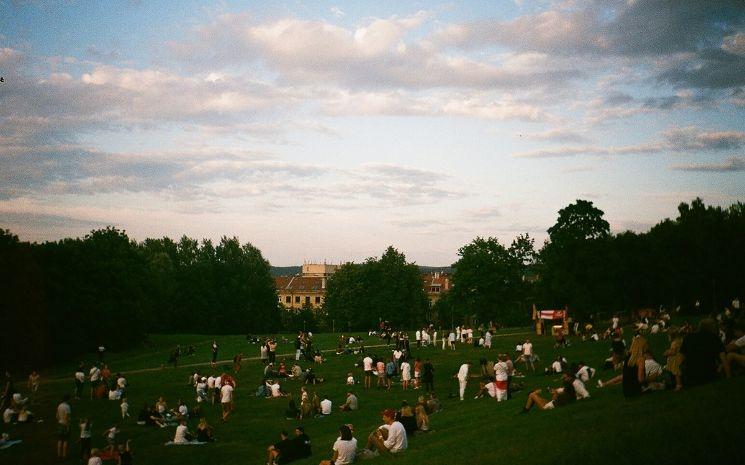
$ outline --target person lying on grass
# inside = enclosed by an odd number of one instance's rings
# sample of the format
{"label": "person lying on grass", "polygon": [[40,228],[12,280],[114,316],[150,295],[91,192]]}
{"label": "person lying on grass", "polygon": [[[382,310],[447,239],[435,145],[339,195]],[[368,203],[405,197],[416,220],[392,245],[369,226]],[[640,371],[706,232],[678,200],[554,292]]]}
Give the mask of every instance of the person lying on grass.
{"label": "person lying on grass", "polygon": [[544,398],[540,395],[542,391],[541,389],[535,390],[529,394],[528,399],[521,413],[528,413],[535,404],[541,410],[549,410],[554,408],[568,405],[576,401],[576,392],[573,384],[575,377],[569,373],[564,373],[562,377],[562,387],[557,389],[551,389],[551,400]]}

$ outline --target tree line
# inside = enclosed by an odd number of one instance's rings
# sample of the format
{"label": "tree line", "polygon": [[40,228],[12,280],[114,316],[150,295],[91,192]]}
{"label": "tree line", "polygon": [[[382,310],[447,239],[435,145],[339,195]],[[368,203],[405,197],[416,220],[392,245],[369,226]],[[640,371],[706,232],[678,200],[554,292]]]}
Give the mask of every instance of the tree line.
{"label": "tree line", "polygon": [[3,328],[0,348],[5,366],[39,366],[94,350],[100,344],[114,351],[145,342],[148,333],[238,334],[301,330],[369,330],[385,320],[397,328],[413,328],[430,322],[442,328],[467,322],[492,323],[507,326],[529,324],[532,303],[541,308],[567,308],[576,319],[661,305],[689,312],[697,301],[701,312],[724,308],[733,297],[745,295],[745,205],[739,202],[726,208],[706,206],[701,199],[679,205],[677,218],[663,220],[644,233],[623,232],[613,235],[601,209],[582,199],[561,209],[545,243],[537,251],[534,239],[527,234],[517,236],[508,247],[495,238],[476,238],[458,250],[458,259],[452,266],[452,289],[430,308],[419,267],[393,247],[361,263],[346,263],[328,280],[325,304],[319,312],[308,308],[293,313],[281,309],[269,265],[257,248],[223,236],[217,245],[183,236],[178,242],[168,238],[133,241],[124,232],[111,227],[93,231],[83,238],[38,244],[21,241],[9,231],[0,229],[0,288]]}
{"label": "tree line", "polygon": [[84,237],[40,244],[23,242],[7,230],[0,230],[0,293],[3,297],[3,336],[0,340],[0,351],[5,366],[41,366],[94,350],[101,344],[109,350],[118,350],[146,342],[147,334],[157,332],[186,332],[208,334],[263,333],[278,330],[281,315],[268,263],[254,245],[241,243],[235,238],[223,237],[217,245],[208,240],[199,241],[184,236],[177,242],[167,238],[134,242],[122,231],[110,227],[94,231]]}

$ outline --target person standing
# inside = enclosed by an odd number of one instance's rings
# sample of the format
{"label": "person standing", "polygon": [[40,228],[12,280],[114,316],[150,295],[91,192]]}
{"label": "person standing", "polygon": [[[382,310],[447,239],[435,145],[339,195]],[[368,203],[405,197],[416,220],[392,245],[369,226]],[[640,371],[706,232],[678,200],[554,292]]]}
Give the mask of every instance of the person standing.
{"label": "person standing", "polygon": [[211,346],[212,350],[212,354],[211,367],[213,368],[216,366],[217,362],[219,345],[217,344],[216,340],[213,340]]}
{"label": "person standing", "polygon": [[70,397],[69,394],[63,397],[62,402],[57,406],[56,417],[58,423],[57,442],[57,457],[63,460],[65,460],[67,456],[70,430],[71,408],[69,404]]}
{"label": "person standing", "polygon": [[90,397],[92,400],[99,384],[100,384],[101,374],[101,370],[94,364],[91,368],[89,372],[90,388]]}
{"label": "person standing", "polygon": [[229,383],[224,383],[221,387],[221,395],[222,417],[222,422],[226,422],[228,418],[234,409],[233,404],[233,386]]}
{"label": "person standing", "polygon": [[368,389],[371,387],[372,372],[373,360],[368,354],[363,360],[364,380],[365,388]]}
{"label": "person standing", "polygon": [[462,364],[458,372],[454,377],[458,379],[459,385],[459,396],[461,401],[463,401],[468,377],[469,370],[471,363],[468,361]]}
{"label": "person standing", "polygon": [[408,389],[411,378],[411,367],[408,361],[404,359],[405,360],[401,363],[400,370],[401,374],[402,386],[403,390]]}
{"label": "person standing", "polygon": [[78,368],[74,375],[75,389],[75,399],[80,400],[82,395],[85,379],[84,367],[82,363],[81,363]]}
{"label": "person standing", "polygon": [[425,389],[429,392],[434,391],[433,384],[433,378],[434,368],[432,363],[430,359],[426,359],[422,367],[422,380]]}

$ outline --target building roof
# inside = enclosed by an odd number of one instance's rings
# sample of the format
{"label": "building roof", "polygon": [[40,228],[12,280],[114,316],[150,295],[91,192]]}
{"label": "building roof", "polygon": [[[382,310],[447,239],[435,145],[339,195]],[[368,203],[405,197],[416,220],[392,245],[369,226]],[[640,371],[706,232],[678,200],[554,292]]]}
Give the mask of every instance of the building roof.
{"label": "building roof", "polygon": [[289,277],[275,277],[275,284],[278,291],[293,292],[308,292],[310,291],[319,292],[324,290],[324,285],[323,281],[327,278],[319,277],[293,276]]}

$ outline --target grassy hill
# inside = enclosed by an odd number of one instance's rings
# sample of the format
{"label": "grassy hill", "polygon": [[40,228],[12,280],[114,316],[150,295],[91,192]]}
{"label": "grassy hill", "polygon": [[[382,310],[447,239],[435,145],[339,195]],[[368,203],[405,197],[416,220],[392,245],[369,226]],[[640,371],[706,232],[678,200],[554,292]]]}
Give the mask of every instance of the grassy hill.
{"label": "grassy hill", "polygon": [[[466,400],[448,399],[448,393],[457,389],[452,376],[464,359],[474,361],[472,372],[478,372],[478,358],[485,356],[493,359],[499,351],[513,352],[516,343],[524,339],[528,333],[498,333],[491,351],[461,345],[455,352],[431,348],[414,349],[414,356],[432,358],[435,365],[435,386],[445,409],[431,417],[432,432],[410,438],[408,451],[394,461],[400,464],[505,463],[528,464],[549,464],[738,463],[742,458],[740,422],[745,415],[745,376],[682,392],[657,392],[629,402],[623,398],[619,386],[597,389],[593,380],[588,386],[593,397],[565,408],[518,415],[530,389],[558,385],[558,377],[529,372],[524,380],[525,389],[505,403],[473,398],[479,379],[469,381]],[[218,443],[201,446],[163,447],[163,443],[172,439],[175,429],[137,426],[134,418],[144,403],[153,403],[162,395],[172,407],[181,397],[193,408],[194,389],[186,383],[188,376],[196,369],[206,374],[233,371],[227,362],[212,371],[209,367],[211,335],[154,335],[150,347],[108,356],[112,372],[127,370],[131,418],[121,421],[119,402],[87,399],[72,402],[74,427],[82,416],[93,418],[93,447],[104,447],[103,430],[121,422],[121,440],[131,438],[136,464],[265,463],[265,446],[277,441],[280,429],[291,431],[298,422],[284,419],[287,400],[257,398],[252,394],[261,381],[262,367],[257,360],[246,361],[237,377],[236,412],[226,424],[219,423],[219,406],[205,406],[202,413],[214,427]],[[398,408],[404,399],[413,404],[421,391],[402,391],[399,385],[390,391],[356,389],[360,402],[360,411],[345,413],[337,411],[347,388],[344,383],[347,371],[362,379],[354,356],[328,354],[326,363],[313,367],[326,382],[314,388],[322,396],[327,396],[334,402],[334,413],[329,417],[301,421],[313,442],[313,457],[292,463],[310,465],[328,457],[340,423],[354,423],[355,435],[362,446],[369,432],[381,423],[379,412],[388,407]],[[63,394],[73,392],[73,362],[42,374],[43,384],[32,409],[43,422],[26,425],[2,425],[1,430],[24,442],[0,453],[0,464],[55,464],[55,408]],[[559,351],[571,361],[583,360],[599,369],[610,348],[606,342],[574,342],[572,346]],[[220,359],[228,359],[241,351],[248,357],[258,356],[258,348],[240,336],[219,336]],[[162,368],[170,349],[176,344],[197,346],[196,356],[182,359],[182,364],[202,364],[198,367]],[[533,338],[536,350],[545,364],[558,353],[550,338]],[[316,335],[316,345],[323,350],[335,347],[335,335]],[[668,345],[664,335],[649,336],[656,355]],[[371,352],[388,355],[390,349],[375,346],[381,341],[369,339],[364,342]],[[284,381],[283,388],[297,395],[300,386],[297,381]],[[280,345],[280,355],[293,352],[290,341]],[[69,464],[76,463],[77,446],[72,442]],[[383,457],[368,461],[373,464],[388,462]],[[599,371],[599,377],[608,378],[612,373]],[[194,431],[198,420],[192,420],[189,427]],[[72,437],[74,442],[78,432],[75,426]]]}

